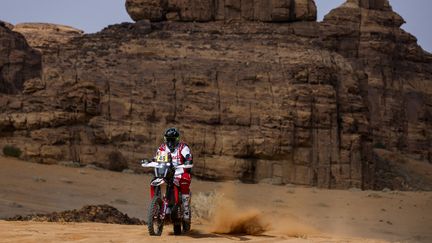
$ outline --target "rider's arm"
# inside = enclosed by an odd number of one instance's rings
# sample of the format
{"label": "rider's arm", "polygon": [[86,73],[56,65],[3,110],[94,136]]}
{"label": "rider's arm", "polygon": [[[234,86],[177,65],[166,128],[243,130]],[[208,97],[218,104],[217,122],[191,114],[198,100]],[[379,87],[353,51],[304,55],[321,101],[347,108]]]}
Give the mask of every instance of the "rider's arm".
{"label": "rider's arm", "polygon": [[181,153],[184,159],[184,164],[193,164],[193,159],[191,151],[189,147],[190,146],[185,145],[182,150]]}

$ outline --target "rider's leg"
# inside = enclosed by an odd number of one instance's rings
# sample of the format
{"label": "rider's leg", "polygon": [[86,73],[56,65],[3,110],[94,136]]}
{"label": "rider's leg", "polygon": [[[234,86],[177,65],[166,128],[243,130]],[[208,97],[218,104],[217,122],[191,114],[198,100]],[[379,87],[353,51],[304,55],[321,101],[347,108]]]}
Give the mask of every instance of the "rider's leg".
{"label": "rider's leg", "polygon": [[151,199],[153,199],[155,192],[155,187],[151,185],[150,184],[150,189]]}
{"label": "rider's leg", "polygon": [[179,182],[180,186],[180,190],[182,194],[182,202],[184,215],[183,216],[185,220],[190,219],[190,189],[191,177],[189,173],[183,173],[181,177]]}
{"label": "rider's leg", "polygon": [[174,199],[176,206],[179,202],[179,188],[178,186],[174,186],[173,190],[174,190]]}

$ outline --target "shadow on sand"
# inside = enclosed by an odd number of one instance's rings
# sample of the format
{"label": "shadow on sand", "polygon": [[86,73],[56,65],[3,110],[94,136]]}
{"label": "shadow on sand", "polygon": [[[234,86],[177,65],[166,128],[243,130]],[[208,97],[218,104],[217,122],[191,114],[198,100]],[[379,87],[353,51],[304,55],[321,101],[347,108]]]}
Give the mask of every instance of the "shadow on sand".
{"label": "shadow on sand", "polygon": [[[249,237],[252,235],[240,234],[224,234],[210,233],[197,230],[192,230],[186,234],[182,235],[188,237],[190,237],[195,239],[214,238],[223,238],[238,241],[246,241],[253,240]],[[275,238],[275,236],[265,235],[254,235],[254,237],[258,237]]]}

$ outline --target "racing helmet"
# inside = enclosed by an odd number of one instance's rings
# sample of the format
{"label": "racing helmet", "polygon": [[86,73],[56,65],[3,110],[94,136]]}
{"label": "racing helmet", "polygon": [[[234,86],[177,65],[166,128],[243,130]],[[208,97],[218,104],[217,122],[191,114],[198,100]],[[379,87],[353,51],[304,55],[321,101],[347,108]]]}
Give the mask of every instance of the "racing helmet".
{"label": "racing helmet", "polygon": [[169,128],[165,131],[164,136],[164,141],[167,146],[171,152],[175,152],[174,151],[178,144],[180,140],[180,135],[179,131],[175,128]]}

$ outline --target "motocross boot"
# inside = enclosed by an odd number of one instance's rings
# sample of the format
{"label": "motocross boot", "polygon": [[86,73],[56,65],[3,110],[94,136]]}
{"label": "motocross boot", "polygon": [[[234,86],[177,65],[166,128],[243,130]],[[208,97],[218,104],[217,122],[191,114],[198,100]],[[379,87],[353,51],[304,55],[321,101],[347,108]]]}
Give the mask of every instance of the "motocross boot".
{"label": "motocross boot", "polygon": [[190,219],[190,194],[183,194],[182,197],[183,214],[183,219],[187,221],[191,220]]}

